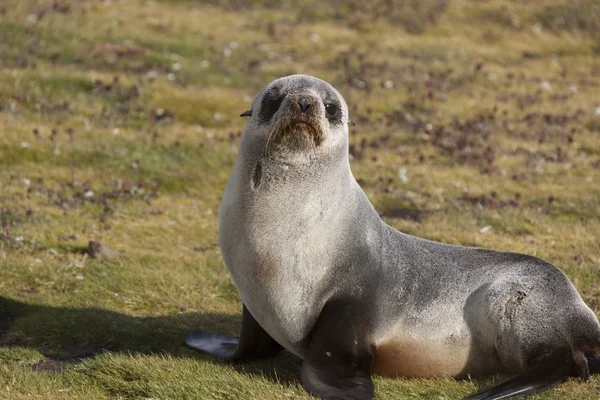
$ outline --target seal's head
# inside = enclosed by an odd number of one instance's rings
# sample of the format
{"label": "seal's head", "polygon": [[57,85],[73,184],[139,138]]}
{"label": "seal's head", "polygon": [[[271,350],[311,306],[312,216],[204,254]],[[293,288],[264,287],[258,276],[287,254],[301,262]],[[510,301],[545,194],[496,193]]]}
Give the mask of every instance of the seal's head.
{"label": "seal's head", "polygon": [[267,156],[274,152],[281,154],[309,153],[314,154],[331,152],[333,149],[347,145],[348,108],[343,98],[333,86],[326,82],[317,78],[305,75],[292,75],[275,80],[264,88],[253,101],[251,110],[241,114],[250,118],[245,131],[245,136],[251,135],[250,140],[255,143],[261,143]]}

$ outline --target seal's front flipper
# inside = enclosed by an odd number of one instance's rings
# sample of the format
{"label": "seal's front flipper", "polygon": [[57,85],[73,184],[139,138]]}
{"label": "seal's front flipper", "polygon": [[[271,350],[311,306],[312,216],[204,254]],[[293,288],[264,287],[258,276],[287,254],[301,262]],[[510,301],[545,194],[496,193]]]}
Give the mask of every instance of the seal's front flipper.
{"label": "seal's front flipper", "polygon": [[465,398],[464,400],[495,400],[519,398],[538,393],[548,390],[558,385],[566,380],[569,375],[570,366],[566,365],[562,366],[551,365],[546,367],[540,367],[510,380],[488,390]]}
{"label": "seal's front flipper", "polygon": [[302,367],[301,380],[308,392],[325,400],[367,400],[374,399],[374,387],[370,377],[371,373],[374,354],[372,349],[365,340],[369,331],[366,320],[366,313],[355,303],[344,300],[334,300],[327,303],[323,309],[317,322],[311,333],[308,346]]}
{"label": "seal's front flipper", "polygon": [[219,333],[210,334],[196,331],[190,331],[187,336],[185,342],[188,346],[208,354],[215,356],[224,360],[230,360],[235,352],[239,342],[239,339],[230,337]]}
{"label": "seal's front flipper", "polygon": [[190,332],[186,338],[186,344],[193,348],[227,361],[241,361],[247,359],[273,356],[280,352],[283,348],[273,339],[269,335],[257,322],[244,305],[242,319],[242,326],[240,338],[234,338],[218,333],[211,334],[194,331]]}
{"label": "seal's front flipper", "polygon": [[600,374],[600,352],[597,352],[593,353],[586,353],[586,355],[589,367],[589,373],[592,374]]}

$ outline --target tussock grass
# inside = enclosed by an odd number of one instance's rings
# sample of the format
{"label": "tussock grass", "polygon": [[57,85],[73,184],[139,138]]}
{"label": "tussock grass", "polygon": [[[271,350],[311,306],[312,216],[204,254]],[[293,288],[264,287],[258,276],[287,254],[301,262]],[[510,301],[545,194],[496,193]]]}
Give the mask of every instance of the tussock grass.
{"label": "tussock grass", "polygon": [[[241,303],[219,253],[217,235],[219,201],[234,161],[244,121],[237,116],[249,107],[249,100],[269,80],[292,73],[310,73],[332,82],[346,98],[356,127],[351,129],[352,171],[386,222],[407,233],[451,243],[522,252],[548,259],[563,269],[595,312],[600,313],[600,94],[600,59],[597,53],[597,1],[518,2],[505,0],[470,2],[449,0],[374,2],[370,8],[352,0],[343,7],[321,2],[228,1],[85,1],[7,0],[0,5],[0,210],[0,398],[89,399],[168,399],[309,398],[298,383],[300,362],[288,353],[267,362],[228,366],[186,349],[181,342],[189,329],[238,333]],[[503,376],[481,380],[425,379],[375,379],[378,398],[456,399],[501,381]],[[536,399],[597,399],[599,379],[595,377],[585,384],[574,379]],[[94,260],[86,251],[89,240],[98,241],[121,253],[111,260]]]}

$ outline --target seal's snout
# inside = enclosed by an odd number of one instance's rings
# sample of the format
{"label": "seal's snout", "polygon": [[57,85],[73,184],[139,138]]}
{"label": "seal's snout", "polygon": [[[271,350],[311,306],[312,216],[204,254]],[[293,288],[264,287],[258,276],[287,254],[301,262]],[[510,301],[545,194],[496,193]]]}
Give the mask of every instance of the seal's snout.
{"label": "seal's snout", "polygon": [[300,110],[302,113],[306,113],[311,106],[312,104],[312,100],[310,97],[306,96],[300,96],[297,101],[298,105],[300,106]]}
{"label": "seal's snout", "polygon": [[266,89],[259,101],[255,101],[254,107],[257,107],[258,123],[265,126],[266,149],[285,149],[284,154],[290,154],[289,149],[299,153],[308,150],[312,151],[322,144],[325,137],[329,132],[329,128],[335,126],[329,124],[331,103],[337,103],[337,94],[331,91],[329,87],[323,87],[313,81],[301,80],[284,85],[273,84]]}
{"label": "seal's snout", "polygon": [[303,117],[303,118],[311,116],[318,113],[319,109],[318,104],[319,100],[314,96],[308,93],[297,93],[292,95],[290,101],[291,109],[295,115]]}

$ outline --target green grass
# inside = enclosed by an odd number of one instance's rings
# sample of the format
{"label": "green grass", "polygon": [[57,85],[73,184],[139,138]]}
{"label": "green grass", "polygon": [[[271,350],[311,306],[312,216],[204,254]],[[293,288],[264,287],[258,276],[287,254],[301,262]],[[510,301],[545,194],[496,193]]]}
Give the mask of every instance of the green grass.
{"label": "green grass", "polygon": [[[548,259],[564,270],[593,310],[600,313],[600,118],[600,56],[598,50],[598,2],[594,0],[541,2],[432,0],[391,2],[377,1],[367,7],[354,0],[340,8],[324,2],[227,1],[63,1],[7,0],[0,5],[0,199],[0,398],[89,399],[168,399],[309,398],[298,382],[300,361],[288,353],[266,362],[229,366],[187,349],[182,343],[188,329],[238,333],[242,304],[222,261],[217,238],[219,200],[234,162],[244,121],[238,117],[261,87],[278,76],[305,72],[331,81],[346,98],[356,127],[351,129],[352,169],[364,190],[388,223],[407,233],[451,243],[522,252]],[[505,379],[497,376],[481,381],[444,379],[377,379],[375,388],[380,399],[456,399]],[[600,380],[596,376],[586,383],[574,379],[536,399],[597,399]],[[95,260],[85,252],[90,239],[122,252],[116,259]]]}

